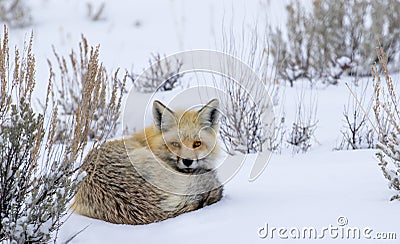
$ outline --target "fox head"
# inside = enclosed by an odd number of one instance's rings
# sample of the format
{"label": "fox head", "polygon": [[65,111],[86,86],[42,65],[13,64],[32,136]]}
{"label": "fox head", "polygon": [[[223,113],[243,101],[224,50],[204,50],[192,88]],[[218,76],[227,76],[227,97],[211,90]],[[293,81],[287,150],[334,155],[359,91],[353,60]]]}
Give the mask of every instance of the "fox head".
{"label": "fox head", "polygon": [[173,111],[158,101],[154,101],[153,108],[154,129],[155,135],[148,139],[149,146],[154,154],[173,168],[181,172],[187,173],[202,172],[212,170],[217,156],[218,156],[219,148],[217,136],[219,126],[218,122],[219,116],[219,103],[217,99],[213,99],[198,111],[193,110],[185,111]]}

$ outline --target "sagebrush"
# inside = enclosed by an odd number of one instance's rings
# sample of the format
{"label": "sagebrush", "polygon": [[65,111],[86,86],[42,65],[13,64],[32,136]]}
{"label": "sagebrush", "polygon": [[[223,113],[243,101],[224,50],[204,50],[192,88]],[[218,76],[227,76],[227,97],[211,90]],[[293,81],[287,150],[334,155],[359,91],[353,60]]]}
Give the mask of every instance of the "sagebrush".
{"label": "sagebrush", "polygon": [[361,87],[355,86],[350,87],[347,83],[347,86],[350,92],[347,105],[344,106],[343,117],[343,121],[344,123],[343,128],[341,131],[341,141],[337,149],[340,150],[346,150],[350,149],[353,150],[367,148],[375,148],[376,142],[376,134],[373,128],[374,126],[369,119],[369,115],[372,108],[373,99],[367,99],[367,90],[368,86],[364,83]]}
{"label": "sagebrush", "polygon": [[[222,51],[227,54],[237,58],[246,63],[252,72],[245,68],[240,63],[230,62],[224,68],[231,76],[222,76],[220,82],[214,81],[214,86],[219,88],[225,96],[220,97],[223,114],[221,117],[220,130],[220,136],[226,151],[230,154],[241,153],[254,153],[269,150],[279,151],[280,139],[280,134],[278,133],[279,125],[274,125],[280,121],[275,121],[273,114],[273,102],[271,98],[279,99],[279,95],[275,95],[280,91],[276,88],[274,66],[270,61],[269,41],[266,35],[259,35],[256,26],[255,28],[243,29],[240,34],[235,34],[231,29],[229,36],[224,32],[222,46]],[[239,45],[236,39],[240,39],[244,42]]]}
{"label": "sagebrush", "polygon": [[162,91],[168,91],[172,90],[181,84],[181,80],[184,74],[179,71],[183,65],[181,61],[177,59],[173,61],[170,61],[164,57],[164,58],[159,54],[153,54],[149,61],[149,69],[144,71],[141,75],[133,73],[129,76],[132,81],[134,86],[137,91],[145,93],[150,93]]}
{"label": "sagebrush", "polygon": [[311,148],[314,137],[315,131],[317,129],[318,121],[316,116],[317,112],[318,104],[317,97],[311,93],[310,93],[307,98],[305,92],[303,87],[297,100],[296,111],[295,118],[292,124],[292,129],[288,133],[287,142],[292,149],[292,153],[307,152]]}
{"label": "sagebrush", "polygon": [[400,118],[400,110],[398,96],[399,94],[394,82],[389,74],[388,67],[388,60],[389,58],[382,47],[377,47],[377,54],[379,58],[379,67],[376,63],[372,68],[372,72],[374,79],[375,102],[373,108],[377,125],[378,139],[377,147],[380,151],[376,154],[379,161],[379,165],[385,178],[389,181],[389,187],[397,192],[390,200],[400,199]]}
{"label": "sagebrush", "polygon": [[[72,51],[67,58],[60,56],[53,47],[53,51],[57,62],[58,72],[60,75],[57,85],[59,97],[58,96],[59,112],[57,124],[58,125],[55,137],[58,142],[66,140],[65,135],[68,135],[70,121],[79,106],[86,98],[81,95],[85,93],[89,90],[94,90],[94,94],[95,98],[90,102],[92,107],[93,113],[90,118],[92,122],[89,127],[88,138],[93,141],[101,135],[111,137],[115,135],[121,106],[121,101],[126,83],[127,73],[120,79],[118,75],[119,71],[114,72],[111,76],[107,74],[107,70],[99,60],[99,46],[93,47],[89,46],[86,38],[82,35],[82,40],[79,44],[79,52]],[[49,60],[50,69],[53,73],[51,78],[57,77],[52,64]]]}
{"label": "sagebrush", "polygon": [[[42,103],[42,109],[34,110],[32,94],[35,88],[35,57],[32,51],[33,35],[25,45],[22,54],[16,47],[15,52],[10,52],[9,47],[7,28],[5,26],[0,47],[0,77],[1,81],[0,96],[0,241],[7,243],[43,243],[56,240],[58,231],[63,222],[78,185],[84,175],[78,172],[84,156],[84,152],[89,148],[96,148],[104,143],[108,130],[95,135],[97,143],[89,145],[88,141],[90,129],[97,122],[93,119],[97,111],[95,106],[101,102],[101,83],[97,83],[95,79],[89,79],[79,94],[80,101],[67,121],[68,129],[60,136],[66,140],[56,142],[59,136],[60,116],[59,112],[61,108],[58,103],[62,96],[55,88],[55,84],[60,82],[51,68],[45,99]],[[91,67],[96,66],[97,58],[88,61],[87,66],[81,68],[85,70],[93,71]],[[67,79],[64,75],[72,75],[77,73],[60,73],[61,79]],[[113,104],[114,108],[119,108],[117,98]]]}
{"label": "sagebrush", "polygon": [[370,66],[373,62],[378,60],[375,50],[375,44],[377,40],[381,40],[382,46],[388,57],[388,70],[394,69],[400,58],[400,23],[397,18],[400,10],[400,2],[395,0],[374,1],[370,0],[358,0],[354,1],[340,0],[336,1],[322,0],[314,0],[311,11],[306,10],[299,0],[291,2],[287,7],[288,18],[287,25],[287,34],[285,35],[278,29],[272,31],[272,44],[271,53],[278,63],[278,74],[280,78],[289,81],[291,85],[300,78],[308,79],[312,83],[319,81],[336,84],[343,74],[362,76],[370,74]]}

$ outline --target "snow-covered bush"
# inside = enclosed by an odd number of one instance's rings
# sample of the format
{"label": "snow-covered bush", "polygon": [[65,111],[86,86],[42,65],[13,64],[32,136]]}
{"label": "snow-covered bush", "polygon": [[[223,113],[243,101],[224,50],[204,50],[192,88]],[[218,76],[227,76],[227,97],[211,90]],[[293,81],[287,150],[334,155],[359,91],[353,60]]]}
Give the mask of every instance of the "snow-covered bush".
{"label": "snow-covered bush", "polygon": [[[70,137],[67,133],[70,129],[70,119],[75,113],[84,98],[80,95],[88,90],[96,88],[95,93],[96,98],[90,102],[94,110],[92,120],[97,123],[91,123],[88,133],[89,140],[93,140],[99,137],[99,135],[106,134],[109,138],[115,135],[116,122],[119,116],[120,107],[126,81],[127,73],[120,81],[118,78],[118,70],[111,76],[108,75],[106,69],[98,60],[99,52],[99,46],[93,47],[89,47],[87,40],[83,35],[82,40],[79,44],[79,50],[78,54],[72,50],[68,58],[60,57],[54,49],[53,50],[57,63],[58,70],[60,77],[58,85],[58,92],[61,96],[58,98],[59,110],[59,114],[57,123],[58,125],[55,138],[59,143],[65,140],[64,136]],[[49,62],[52,71],[54,71],[50,62]],[[52,78],[57,75],[55,71]],[[91,87],[94,83],[97,87]]]}
{"label": "snow-covered bush", "polygon": [[278,78],[282,78],[288,81],[292,87],[294,81],[300,78],[307,78],[312,79],[315,71],[311,65],[313,56],[310,55],[312,46],[311,43],[314,39],[313,35],[308,35],[312,32],[307,30],[310,26],[306,17],[306,12],[298,0],[290,5],[287,6],[288,15],[287,30],[287,37],[288,41],[285,40],[280,29],[271,32],[271,54],[276,61],[278,74]]}
{"label": "snow-covered bush", "polygon": [[[274,66],[270,63],[269,48],[268,40],[264,37],[259,35],[256,28],[248,30],[242,30],[241,34],[235,35],[232,31],[230,36],[224,35],[222,50],[225,53],[241,60],[239,63],[232,62],[224,68],[229,72],[235,73],[235,79],[241,80],[239,82],[231,77],[225,76],[221,76],[222,82],[215,82],[215,85],[225,96],[220,97],[222,112],[220,127],[220,137],[225,147],[225,149],[229,154],[242,153],[253,153],[260,152],[264,150],[272,150],[279,151],[281,144],[279,131],[275,131],[278,121],[275,121],[273,115],[273,102],[271,98],[279,99],[278,95],[279,91],[274,82]],[[250,74],[248,67],[255,72]],[[243,43],[237,44],[237,40],[243,41]],[[247,65],[245,69],[241,62],[243,62]],[[262,148],[266,141],[267,148]],[[253,79],[255,74],[259,79]]]}
{"label": "snow-covered bush", "polygon": [[173,89],[181,84],[181,80],[184,74],[179,72],[182,66],[182,62],[179,60],[175,60],[175,62],[170,62],[162,58],[160,54],[155,54],[150,58],[149,63],[150,70],[146,72],[146,75],[140,75],[133,73],[129,76],[132,81],[134,86],[137,91],[145,93],[149,93],[161,91],[168,91]]}
{"label": "snow-covered bush", "polygon": [[4,22],[11,26],[16,27],[23,27],[28,25],[31,24],[32,18],[30,11],[30,8],[26,5],[26,1],[20,0],[1,0],[0,3],[0,21]]}
{"label": "snow-covered bush", "polygon": [[279,29],[272,32],[272,44],[271,53],[279,65],[278,69],[279,77],[290,82],[291,86],[298,78],[306,78],[313,83],[320,80],[333,84],[337,82],[344,73],[351,75],[370,75],[370,66],[377,58],[375,51],[375,44],[378,38],[382,41],[382,46],[388,54],[388,61],[393,64],[399,62],[400,52],[400,23],[397,18],[400,10],[400,2],[393,0],[376,1],[368,0],[349,1],[345,0],[332,1],[326,0],[315,0],[311,11],[307,12],[298,0],[287,6],[288,17],[287,28],[287,33],[285,37]]}
{"label": "snow-covered bush", "polygon": [[265,131],[260,108],[260,104],[265,101],[259,100],[255,101],[246,89],[233,81],[228,79],[224,79],[225,83],[224,90],[228,95],[226,100],[222,101],[224,113],[221,118],[220,129],[220,134],[225,147],[230,154],[234,154],[235,150],[242,153],[253,153],[262,151],[262,145],[266,139]]}
{"label": "snow-covered bush", "polygon": [[[45,100],[41,111],[35,111],[33,104],[32,94],[35,88],[35,58],[32,52],[33,37],[26,44],[22,55],[18,49],[11,53],[8,46],[8,35],[6,27],[0,47],[0,182],[0,243],[44,243],[57,239],[57,233],[64,220],[71,200],[83,175],[78,172],[84,153],[88,148],[88,138],[89,130],[96,121],[92,120],[96,112],[95,106],[102,98],[98,95],[102,84],[96,83],[94,79],[90,79],[83,85],[80,102],[68,121],[68,130],[64,136],[65,140],[60,143],[56,143],[56,134],[59,123],[59,113],[58,99],[63,94],[58,94],[54,87],[56,80],[53,71],[51,71]],[[96,148],[105,142],[107,131],[97,137],[97,143],[89,147]],[[97,61],[96,57],[88,63],[91,68]],[[115,108],[120,108],[116,100],[112,109],[116,113]]]}
{"label": "snow-covered bush", "polygon": [[370,122],[368,119],[368,115],[371,110],[372,106],[372,99],[366,100],[367,98],[366,94],[368,86],[364,85],[364,87],[360,87],[354,86],[352,87],[348,86],[350,92],[347,105],[345,105],[343,114],[344,118],[344,126],[342,132],[341,130],[342,138],[340,144],[337,148],[338,150],[349,149],[353,150],[365,148],[375,148],[376,143],[374,130],[370,127]]}
{"label": "snow-covered bush", "polygon": [[292,129],[288,133],[287,143],[292,147],[292,152],[294,153],[305,152],[309,150],[312,144],[311,142],[314,136],[315,131],[317,128],[318,121],[316,117],[317,109],[317,98],[310,94],[308,102],[305,96],[304,90],[302,90],[297,102],[297,107],[296,112],[295,119],[292,125]]}
{"label": "snow-covered bush", "polygon": [[374,79],[375,103],[373,108],[377,125],[378,135],[378,142],[377,147],[380,151],[376,154],[379,161],[379,166],[380,166],[384,176],[389,182],[389,187],[398,193],[392,197],[391,200],[400,199],[400,106],[398,98],[398,92],[390,75],[387,67],[388,61],[388,57],[385,53],[383,48],[379,47],[377,50],[379,60],[380,68],[375,64],[372,69],[372,72]]}

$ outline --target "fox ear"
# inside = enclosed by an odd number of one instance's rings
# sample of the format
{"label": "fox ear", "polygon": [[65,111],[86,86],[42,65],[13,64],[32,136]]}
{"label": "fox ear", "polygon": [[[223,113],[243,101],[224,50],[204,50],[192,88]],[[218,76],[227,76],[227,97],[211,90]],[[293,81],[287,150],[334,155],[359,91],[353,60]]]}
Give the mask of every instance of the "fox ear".
{"label": "fox ear", "polygon": [[175,123],[176,125],[176,120],[174,112],[160,102],[156,100],[153,104],[153,108],[152,111],[153,115],[154,123],[156,127],[159,131],[165,131],[169,128],[171,128]]}
{"label": "fox ear", "polygon": [[199,119],[201,124],[205,126],[209,126],[215,129],[219,128],[218,127],[219,111],[219,103],[218,99],[214,99],[209,102],[202,108],[198,111]]}

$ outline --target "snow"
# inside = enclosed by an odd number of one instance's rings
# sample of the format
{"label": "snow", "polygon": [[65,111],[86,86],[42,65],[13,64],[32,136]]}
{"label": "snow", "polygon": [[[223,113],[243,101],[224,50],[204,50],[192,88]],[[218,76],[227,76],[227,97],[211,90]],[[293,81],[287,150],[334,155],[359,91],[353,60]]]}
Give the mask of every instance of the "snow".
{"label": "snow", "polygon": [[350,65],[351,61],[350,58],[343,56],[339,58],[335,61],[342,67],[348,65]]}
{"label": "snow", "polygon": [[[344,82],[352,82],[352,78],[347,78],[337,86],[309,88],[307,84],[295,84],[294,88],[282,86],[285,99],[280,101],[276,112],[284,108],[286,127],[290,128],[296,112],[296,98],[301,93],[316,93],[318,97],[318,125],[311,149],[308,153],[291,155],[291,149],[285,148],[281,154],[273,154],[264,172],[253,183],[248,180],[252,165],[251,158],[244,163],[243,167],[225,186],[225,197],[214,205],[161,222],[142,226],[116,225],[70,213],[59,234],[60,244],[82,230],[70,243],[243,243],[275,243],[281,239],[260,239],[256,231],[267,223],[269,227],[301,228],[310,226],[320,229],[331,224],[337,226],[337,220],[341,215],[348,219],[347,226],[363,228],[368,226],[375,231],[396,232],[399,239],[400,232],[396,218],[400,213],[399,201],[389,202],[394,192],[387,188],[387,182],[380,171],[374,150],[334,151],[343,125],[343,108],[347,103],[349,91]],[[76,50],[83,33],[92,45],[100,44],[100,58],[107,68],[140,72],[147,65],[151,53],[172,54],[182,50],[215,48],[215,43],[221,40],[222,21],[235,19],[235,28],[252,24],[256,21],[267,21],[278,27],[284,27],[286,13],[284,6],[290,1],[188,1],[182,0],[160,1],[129,1],[115,0],[106,2],[104,20],[93,22],[86,15],[86,1],[72,0],[30,0],[34,22],[30,28],[20,29],[10,29],[11,46],[16,45],[20,47],[32,27],[34,34],[34,51],[37,62],[37,87],[35,96],[39,98],[44,96],[49,73],[47,59],[54,60],[52,44],[61,55],[67,55],[72,49]],[[171,100],[180,91],[171,91],[150,99],[148,94],[132,93],[125,106],[130,108],[124,119],[130,121],[129,130],[139,130],[151,122],[151,113],[145,113],[144,109],[152,99]],[[207,102],[196,97],[196,91],[191,91],[179,100],[173,100],[172,108],[193,106],[197,101]],[[324,243],[355,242],[351,240],[325,238]],[[309,240],[292,240],[296,243],[309,243]],[[395,243],[396,241],[379,240],[379,243]],[[99,2],[91,1],[94,6],[100,6]],[[371,78],[364,78],[359,82],[367,82]],[[357,243],[365,243],[362,239]]]}
{"label": "snow", "polygon": [[[138,226],[116,225],[75,215],[69,218],[60,234],[61,239],[66,238],[88,225],[90,226],[74,239],[72,243],[88,243],[92,242],[101,243],[179,243],[183,242],[198,243],[254,243],[266,241],[271,242],[267,237],[264,241],[257,236],[257,229],[267,223],[271,226],[282,227],[300,227],[312,226],[316,228],[321,228],[330,224],[337,226],[337,218],[345,215],[351,227],[370,227],[377,231],[398,231],[398,227],[392,219],[400,210],[399,202],[389,202],[390,191],[386,189],[386,183],[378,169],[373,150],[334,152],[326,152],[325,148],[307,154],[300,154],[295,156],[279,155],[274,155],[264,173],[255,181],[250,183],[248,179],[251,164],[245,165],[235,177],[225,185],[225,195],[222,201],[208,207],[161,222],[144,226]],[[341,240],[332,240],[325,238],[324,243],[336,243]],[[307,239],[297,242],[308,243]]]}

